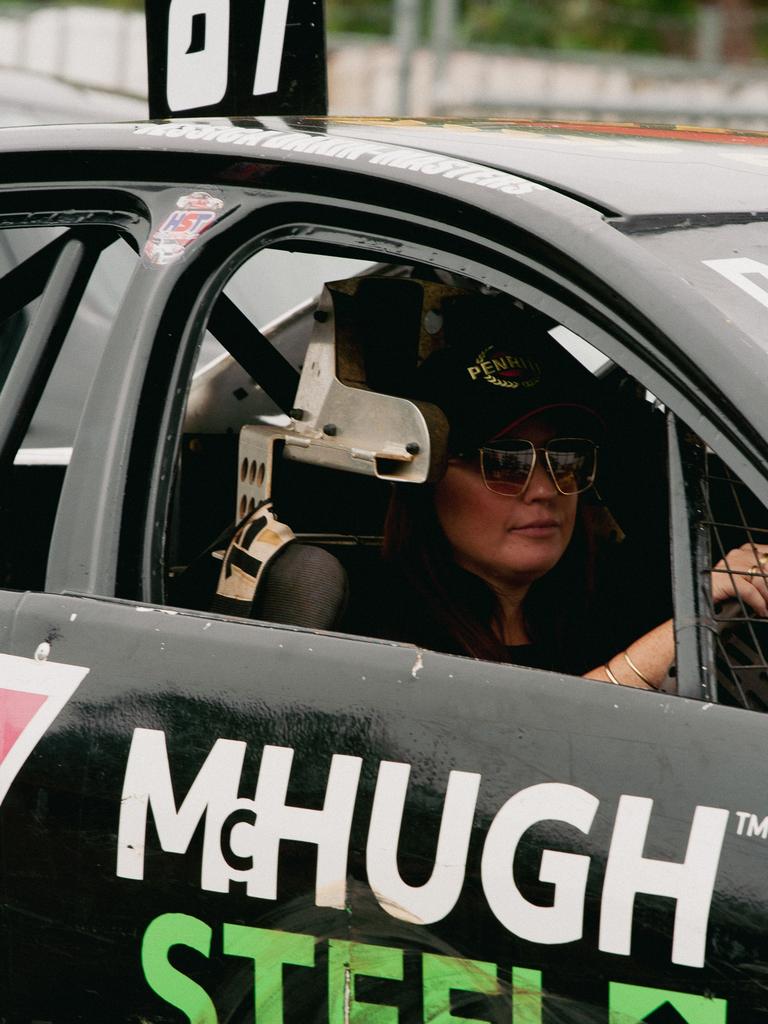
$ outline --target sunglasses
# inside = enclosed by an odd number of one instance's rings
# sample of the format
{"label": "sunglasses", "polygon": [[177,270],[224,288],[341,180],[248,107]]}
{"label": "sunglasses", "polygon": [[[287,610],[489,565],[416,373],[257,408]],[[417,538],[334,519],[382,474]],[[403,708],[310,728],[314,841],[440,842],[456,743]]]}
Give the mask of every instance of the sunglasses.
{"label": "sunglasses", "polygon": [[597,445],[589,439],[567,437],[551,439],[542,447],[536,447],[531,441],[520,439],[503,440],[479,449],[481,470],[485,486],[494,493],[515,496],[523,494],[530,482],[536,463],[537,456],[541,456],[552,480],[559,493],[566,495],[579,494],[589,489],[594,483],[597,466]]}

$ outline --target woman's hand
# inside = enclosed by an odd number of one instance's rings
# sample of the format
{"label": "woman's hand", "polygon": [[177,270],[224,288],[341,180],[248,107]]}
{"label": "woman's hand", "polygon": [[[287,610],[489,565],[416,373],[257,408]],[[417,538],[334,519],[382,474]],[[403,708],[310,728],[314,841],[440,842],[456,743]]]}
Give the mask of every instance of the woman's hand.
{"label": "woman's hand", "polygon": [[757,544],[747,543],[733,550],[714,566],[711,574],[712,584],[712,599],[715,607],[730,599],[739,599],[759,617],[768,617],[768,544]]}
{"label": "woman's hand", "polygon": [[[617,653],[606,665],[600,666],[587,673],[587,677],[639,688],[657,689],[662,683],[674,659],[674,637],[673,622],[669,620],[632,643],[626,651]],[[726,601],[739,599],[759,617],[768,617],[768,544],[747,543],[729,552],[711,571],[713,605],[717,606]]]}

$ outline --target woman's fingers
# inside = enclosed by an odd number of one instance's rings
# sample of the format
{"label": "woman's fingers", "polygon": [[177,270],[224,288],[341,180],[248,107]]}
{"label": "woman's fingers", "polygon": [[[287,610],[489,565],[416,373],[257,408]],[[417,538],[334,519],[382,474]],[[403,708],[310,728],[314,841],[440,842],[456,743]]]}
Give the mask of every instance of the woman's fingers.
{"label": "woman's fingers", "polygon": [[733,579],[732,597],[739,596],[745,605],[753,611],[759,616],[764,617],[768,616],[768,600],[766,595],[745,578],[737,576]]}
{"label": "woman's fingers", "polygon": [[712,574],[712,601],[717,604],[729,598],[741,597],[742,601],[758,615],[768,617],[768,544],[759,544],[747,543],[732,551],[714,567]]}
{"label": "woman's fingers", "polygon": [[749,542],[742,545],[737,551],[743,553],[747,560],[750,567],[755,566],[768,570],[768,544],[761,544]]}

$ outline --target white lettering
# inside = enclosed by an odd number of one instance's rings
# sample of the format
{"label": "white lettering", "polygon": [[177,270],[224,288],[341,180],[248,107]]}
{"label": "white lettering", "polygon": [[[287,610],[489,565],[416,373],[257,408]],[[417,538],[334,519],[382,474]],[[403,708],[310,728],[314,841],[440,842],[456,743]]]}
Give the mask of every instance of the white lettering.
{"label": "white lettering", "polygon": [[671,962],[696,967],[704,966],[707,924],[714,885],[729,814],[725,809],[702,806],[696,808],[683,863],[646,859],[643,854],[653,803],[651,799],[622,795],[619,804],[606,869],[601,906],[599,950],[630,956],[634,900],[637,892],[672,897],[676,903]]}
{"label": "white lettering", "polygon": [[746,257],[732,258],[702,261],[704,265],[716,271],[764,306],[768,307],[768,288],[761,286],[746,275],[757,275],[768,279],[768,264]]}
{"label": "white lettering", "polygon": [[518,178],[510,174],[476,166],[467,162],[406,149],[393,149],[379,144],[301,134],[281,133],[273,130],[221,128],[195,125],[157,126],[139,126],[134,129],[135,134],[154,134],[212,141],[222,144],[256,146],[287,152],[310,153],[348,161],[366,160],[371,164],[463,181],[479,187],[512,195],[522,195],[538,190],[545,190],[545,186]]}
{"label": "white lettering", "polygon": [[566,784],[544,783],[526,788],[509,799],[498,812],[488,832],[482,856],[481,873],[483,888],[490,907],[497,918],[509,931],[524,939],[545,944],[554,944],[574,941],[582,937],[585,892],[590,860],[586,855],[543,850],[539,878],[555,886],[553,905],[544,907],[533,904],[524,898],[514,883],[512,869],[515,852],[524,832],[538,822],[549,820],[562,821],[588,834],[600,801],[583,789]]}
{"label": "white lettering", "polygon": [[434,868],[428,882],[420,886],[412,886],[402,881],[397,864],[397,854],[411,765],[383,760],[379,769],[368,837],[366,860],[369,883],[380,905],[393,917],[425,925],[440,920],[452,910],[459,898],[463,886],[468,849],[481,775],[457,771],[450,772],[438,837]]}
{"label": "white lettering", "polygon": [[227,891],[226,876],[228,868],[220,853],[219,838],[222,821],[236,800],[246,746],[245,742],[218,739],[209,753],[180,807],[176,809],[164,731],[136,729],[133,736],[124,779],[117,846],[117,876],[142,880],[144,876],[144,858],[148,810],[151,809],[161,848],[166,852],[185,853],[200,821],[205,816],[205,827],[201,875],[201,887],[218,891]]}
{"label": "white lettering", "polygon": [[[254,800],[237,797],[246,747],[246,743],[218,738],[178,810],[175,803],[164,732],[137,728],[133,736],[124,783],[118,837],[117,876],[143,879],[148,810],[152,813],[161,848],[168,853],[185,853],[201,820],[205,819],[200,887],[209,891],[228,892],[231,880],[246,881],[248,895],[276,900],[280,839],[308,842],[317,846],[316,904],[342,909],[345,905],[347,852],[362,759],[338,754],[332,758],[323,810],[290,806],[285,803],[294,751],[290,748],[268,746],[264,747]],[[229,865],[222,852],[223,829],[228,818],[235,812],[246,812],[248,820],[235,822],[229,834],[229,850],[237,856],[252,860],[246,870]]]}
{"label": "white lettering", "polygon": [[[249,897],[277,900],[281,841],[308,843],[315,847],[315,905],[345,908],[349,844],[362,764],[360,757],[332,755],[321,809],[286,803],[294,758],[293,748],[264,746],[253,798],[239,796],[246,743],[218,738],[185,793],[175,795],[163,731],[135,729],[127,761],[118,829],[117,876],[140,880],[145,876],[146,838],[150,812],[160,848],[168,854],[186,854],[195,835],[202,831],[201,889],[226,894],[234,880],[244,883]],[[644,857],[653,800],[624,794],[619,800],[604,878],[599,934],[600,951],[630,956],[635,898],[639,892],[675,900],[671,962],[696,968],[704,965],[707,925],[729,811],[700,805],[695,809],[683,862]],[[538,880],[553,886],[552,899],[544,906],[530,902],[516,886],[513,869],[516,852],[527,831],[540,822],[563,824],[589,835],[599,804],[597,797],[574,785],[544,783],[521,790],[503,804],[488,828],[480,864],[481,883],[490,911],[513,936],[550,946],[582,939],[589,855],[542,848]],[[378,902],[390,916],[423,926],[443,919],[453,910],[462,893],[481,775],[453,770],[448,776],[431,875],[422,885],[409,885],[400,875],[398,857],[411,769],[410,764],[382,760],[373,798],[366,852],[367,879]],[[736,810],[737,834],[768,840],[768,818]]]}
{"label": "white lettering", "polygon": [[768,839],[768,817],[763,818],[760,822],[756,815],[750,815],[750,819],[747,830],[747,837],[753,837],[757,836],[764,839]]}
{"label": "white lettering", "polygon": [[280,839],[311,843],[317,846],[316,887],[316,905],[343,909],[345,905],[348,846],[362,759],[358,757],[334,754],[331,763],[323,809],[319,810],[286,805],[286,798],[294,752],[291,748],[264,746],[255,796],[251,806],[256,818],[254,825],[240,824],[237,847],[241,850],[247,845],[242,835],[247,828],[250,832],[250,851],[253,857],[253,867],[246,872],[232,872],[232,877],[247,878],[247,895],[272,900],[277,899],[277,874]]}
{"label": "white lettering", "polygon": [[742,836],[744,833],[744,827],[748,820],[754,816],[750,812],[742,811],[736,811],[735,813],[738,818],[737,835]]}

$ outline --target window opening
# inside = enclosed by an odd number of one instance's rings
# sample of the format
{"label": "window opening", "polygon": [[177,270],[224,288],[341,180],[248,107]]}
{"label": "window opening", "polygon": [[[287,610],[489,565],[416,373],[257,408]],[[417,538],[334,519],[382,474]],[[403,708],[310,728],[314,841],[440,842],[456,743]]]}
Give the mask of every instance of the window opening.
{"label": "window opening", "polygon": [[[713,617],[716,624],[716,667],[719,701],[761,711],[768,710],[768,623],[748,606],[740,590],[735,598],[712,609]],[[728,554],[735,548],[744,545],[754,568],[748,570],[768,585],[768,568],[765,557],[757,545],[768,545],[768,516],[765,509],[752,493],[715,454],[707,450],[705,454],[705,500],[703,522],[710,534],[714,560],[723,560],[723,568],[718,571],[734,576],[738,568]]]}
{"label": "window opening", "polygon": [[[600,546],[594,565],[604,583],[588,639],[606,659],[671,615],[664,416],[641,386],[581,336],[561,325],[550,330],[553,337],[609,389],[627,415],[621,417],[627,434],[620,451],[604,456],[600,497],[590,509],[590,530]],[[285,429],[290,422],[268,396],[263,366],[256,359],[245,366],[227,354],[199,368],[190,390],[167,537],[167,600],[179,606],[209,611],[234,524],[256,508],[267,463],[260,453],[238,446],[239,431],[252,425]],[[345,471],[330,448],[325,464],[306,464],[281,458],[276,473],[275,489],[278,520],[290,525],[300,543],[325,548],[342,563],[349,579],[351,598],[340,628],[352,634],[380,636],[376,613],[357,597],[375,592],[383,525],[390,493],[388,481]],[[360,353],[343,351],[346,385],[369,386],[374,393],[397,394],[405,373],[400,332],[371,319],[365,328],[382,342],[364,353],[365,374],[360,376]],[[326,311],[296,281],[292,304],[260,332],[297,371],[305,369],[307,345]],[[445,287],[466,288],[479,295],[496,295],[487,285],[429,267],[389,263],[374,269],[399,278],[428,278]],[[246,329],[232,345],[226,307],[213,313],[211,324],[237,356],[237,344],[249,345]],[[321,276],[326,282],[343,281],[350,275],[327,254]],[[272,618],[259,607],[252,616],[266,621],[296,622],[287,614]],[[316,424],[319,433],[339,425],[323,419]],[[242,551],[232,563],[233,569],[248,563]],[[258,275],[239,297],[256,292]],[[264,250],[257,255],[263,267],[273,250]],[[594,664],[584,664],[585,671],[600,664],[596,654]],[[249,311],[251,325],[259,322]]]}
{"label": "window opening", "polygon": [[[673,427],[673,435],[678,445],[682,490],[678,490],[678,530],[672,541],[678,559],[688,567],[677,581],[678,605],[678,677],[682,694],[758,711],[768,711],[768,621],[745,600],[755,583],[768,584],[768,566],[764,548],[768,543],[768,511],[736,474],[698,437],[678,422]],[[726,575],[733,585],[734,595],[713,605],[710,579]],[[670,470],[675,477],[674,451]],[[690,682],[699,672],[698,683]]]}
{"label": "window opening", "polygon": [[79,416],[118,303],[127,284],[128,270],[137,260],[134,252],[115,230],[104,227],[65,229],[29,226],[0,232],[0,513],[0,523],[6,542],[0,549],[0,586],[15,589],[42,589],[53,522]]}

